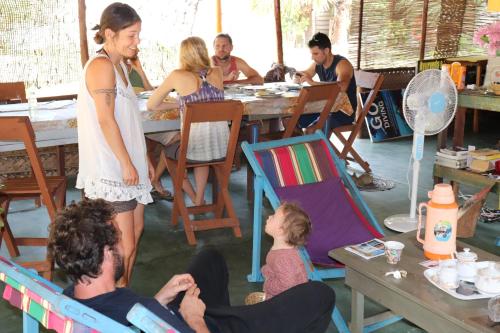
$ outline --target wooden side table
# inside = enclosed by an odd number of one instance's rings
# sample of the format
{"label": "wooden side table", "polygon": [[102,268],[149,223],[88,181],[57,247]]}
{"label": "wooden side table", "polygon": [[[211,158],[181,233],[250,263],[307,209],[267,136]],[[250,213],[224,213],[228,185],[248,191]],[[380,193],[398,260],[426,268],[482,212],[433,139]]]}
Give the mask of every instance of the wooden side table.
{"label": "wooden side table", "polygon": [[[416,232],[410,232],[384,238],[384,240],[393,240],[405,243],[400,262],[395,265],[388,264],[384,256],[366,260],[342,248],[329,251],[329,256],[334,259],[345,264],[346,272],[345,283],[352,289],[351,316],[351,332],[360,333],[364,331],[364,306],[365,296],[389,309],[395,314],[405,318],[428,332],[495,333],[499,333],[499,327],[492,324],[488,317],[488,299],[468,300],[464,301],[451,296],[432,285],[424,276],[425,267],[418,264],[426,259],[421,246],[416,240]],[[464,243],[457,241],[457,250],[467,247],[477,254],[479,261],[499,261],[500,257]],[[384,274],[394,270],[407,270],[406,278],[398,280]]]}
{"label": "wooden side table", "polygon": [[487,177],[480,174],[465,170],[459,169],[455,169],[435,164],[434,163],[433,175],[434,179],[434,183],[442,182],[442,178],[447,179],[453,184],[454,191],[458,190],[458,184],[462,183],[481,188],[492,185],[491,192],[495,192],[499,197],[498,206],[500,210],[500,180],[495,180]]}
{"label": "wooden side table", "polygon": [[[481,75],[482,71],[486,68],[487,62],[487,58],[484,56],[471,56],[467,57],[447,58],[443,62],[451,64],[456,61],[462,63],[460,64],[469,68],[476,68],[476,78],[475,83],[478,88],[482,85]],[[478,134],[479,130],[479,109],[473,109],[473,132]]]}

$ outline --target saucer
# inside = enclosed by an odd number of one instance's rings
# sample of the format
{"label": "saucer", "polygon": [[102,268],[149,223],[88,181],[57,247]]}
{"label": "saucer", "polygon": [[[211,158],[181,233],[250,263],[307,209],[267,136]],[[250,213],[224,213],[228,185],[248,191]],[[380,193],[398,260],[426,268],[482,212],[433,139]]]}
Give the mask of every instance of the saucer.
{"label": "saucer", "polygon": [[472,300],[479,299],[490,298],[495,295],[487,294],[483,293],[476,287],[479,293],[475,293],[471,295],[463,295],[456,292],[456,288],[452,289],[447,288],[442,286],[439,282],[437,275],[439,271],[431,268],[424,271],[424,277],[433,285],[449,295],[455,298],[463,300]]}
{"label": "saucer", "polygon": [[488,296],[491,297],[499,296],[500,295],[500,291],[496,293],[492,293],[484,291],[476,286],[477,289],[480,293]]}

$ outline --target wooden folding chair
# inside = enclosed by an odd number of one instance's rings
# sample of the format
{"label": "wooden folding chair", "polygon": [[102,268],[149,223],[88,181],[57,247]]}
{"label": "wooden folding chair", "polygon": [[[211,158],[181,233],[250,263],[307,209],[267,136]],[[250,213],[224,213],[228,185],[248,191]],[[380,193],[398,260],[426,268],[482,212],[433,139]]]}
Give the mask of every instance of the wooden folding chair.
{"label": "wooden folding chair", "polygon": [[[2,207],[5,215],[3,235],[6,244],[10,254],[13,258],[19,256],[18,246],[47,246],[47,238],[23,237],[14,237],[7,220],[9,204],[11,200],[41,197],[47,209],[51,222],[54,222],[56,216],[57,210],[62,210],[65,205],[66,189],[67,185],[66,178],[62,176],[46,177],[35,143],[35,136],[29,118],[25,116],[17,117],[2,117],[0,123],[0,141],[23,141],[30,161],[34,176],[29,178],[9,179],[3,181],[4,186],[0,188],[0,196],[6,196],[8,199],[2,202]],[[45,278],[50,279],[53,267],[53,262],[51,258],[47,257],[43,261],[23,262],[22,266],[33,268],[42,273]]]}
{"label": "wooden folding chair", "polygon": [[[161,157],[167,165],[168,170],[172,177],[174,188],[174,198],[172,216],[172,224],[177,225],[179,215],[183,219],[186,236],[190,245],[196,244],[195,231],[223,228],[232,228],[236,237],[242,237],[238,219],[234,210],[228,187],[233,160],[244,107],[240,101],[220,101],[222,102],[198,103],[187,104],[183,120],[178,160],[168,158],[162,150]],[[192,123],[213,122],[230,121],[231,125],[226,157],[224,160],[199,163],[188,163],[186,157],[190,131]],[[215,202],[205,205],[190,207],[186,207],[182,185],[187,169],[206,165],[212,168],[215,174],[218,189]],[[208,212],[214,212],[214,218],[194,221],[188,215]],[[228,217],[223,217],[225,208]]]}
{"label": "wooden folding chair", "polygon": [[26,103],[27,101],[24,82],[13,82],[9,83],[0,83],[0,102],[6,102],[8,103],[13,102],[17,102]]}
{"label": "wooden folding chair", "polygon": [[334,105],[338,95],[340,92],[340,87],[337,82],[323,84],[305,87],[302,88],[296,102],[292,107],[291,117],[285,118],[284,131],[275,132],[264,135],[257,141],[266,141],[270,139],[281,139],[303,134],[302,129],[297,128],[300,116],[302,116],[307,108],[315,103],[319,104],[324,103],[320,109],[319,119],[311,128],[312,131],[323,128]]}
{"label": "wooden folding chair", "polygon": [[[373,73],[360,70],[355,70],[354,73],[358,88],[357,97],[358,101],[357,118],[353,124],[341,126],[331,129],[330,135],[328,135],[329,138],[333,132],[343,145],[342,151],[341,152],[334,146],[335,151],[341,159],[354,161],[360,165],[366,172],[371,172],[368,162],[364,161],[356,151],[353,146],[354,141],[362,127],[366,116],[381,86],[384,79],[383,75],[379,73]],[[361,93],[369,90],[369,94],[364,104],[361,97]],[[347,139],[342,135],[346,132],[350,132],[350,133]]]}

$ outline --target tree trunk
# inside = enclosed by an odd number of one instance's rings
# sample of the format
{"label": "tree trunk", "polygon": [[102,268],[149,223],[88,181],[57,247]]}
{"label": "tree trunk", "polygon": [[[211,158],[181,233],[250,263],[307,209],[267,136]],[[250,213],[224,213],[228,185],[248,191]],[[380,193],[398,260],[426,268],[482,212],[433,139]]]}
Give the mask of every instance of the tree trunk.
{"label": "tree trunk", "polygon": [[348,41],[349,31],[351,19],[351,8],[352,0],[338,0],[334,2],[332,17],[330,21],[329,36],[331,40],[332,44],[332,52],[335,54],[341,54],[347,56],[348,54]]}
{"label": "tree trunk", "polygon": [[78,3],[79,30],[80,36],[80,52],[82,67],[86,64],[89,58],[88,43],[87,39],[86,16],[86,7],[85,0],[79,0]]}

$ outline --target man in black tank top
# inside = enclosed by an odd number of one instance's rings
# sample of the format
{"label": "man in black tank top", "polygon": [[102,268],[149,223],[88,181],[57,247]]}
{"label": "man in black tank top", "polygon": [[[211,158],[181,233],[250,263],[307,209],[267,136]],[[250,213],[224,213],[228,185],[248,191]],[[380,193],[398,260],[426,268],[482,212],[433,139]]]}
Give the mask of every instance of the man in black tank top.
{"label": "man in black tank top", "polygon": [[[342,91],[346,93],[354,111],[351,116],[343,112],[330,113],[330,127],[335,128],[344,125],[352,124],[355,120],[355,113],[357,105],[356,92],[356,83],[352,64],[344,57],[339,55],[334,55],[331,51],[331,44],[330,40],[326,34],[317,32],[308,43],[311,53],[311,57],[314,62],[306,70],[297,72],[295,76],[295,81],[299,83],[307,83],[311,85],[317,85],[323,82],[339,82]],[[317,114],[302,115],[299,121],[299,126],[305,128],[315,123],[318,118]],[[317,73],[320,82],[312,80]]]}

